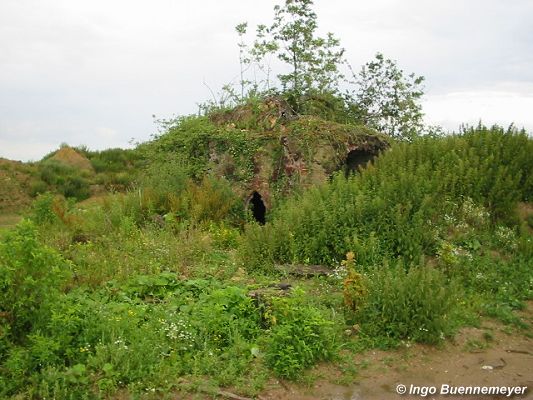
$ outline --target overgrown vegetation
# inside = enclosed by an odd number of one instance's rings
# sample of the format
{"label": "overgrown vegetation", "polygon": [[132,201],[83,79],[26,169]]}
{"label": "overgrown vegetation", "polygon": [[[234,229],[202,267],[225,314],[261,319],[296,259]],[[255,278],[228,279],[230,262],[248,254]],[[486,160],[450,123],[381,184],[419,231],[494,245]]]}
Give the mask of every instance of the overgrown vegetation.
{"label": "overgrown vegetation", "polygon": [[[231,385],[243,394],[257,395],[271,374],[294,380],[318,361],[335,360],[339,348],[359,350],[371,347],[390,347],[406,342],[438,343],[453,335],[460,326],[477,323],[480,314],[525,329],[525,325],[513,311],[524,307],[524,300],[533,298],[533,246],[528,222],[515,214],[517,204],[531,199],[531,140],[525,133],[480,127],[450,137],[422,139],[395,145],[359,174],[345,178],[343,174],[328,182],[288,198],[277,206],[269,224],[246,223],[244,204],[235,197],[229,183],[209,175],[197,182],[183,165],[154,187],[155,170],[146,175],[148,185],[126,194],[116,194],[82,208],[51,194],[38,196],[29,220],[3,236],[0,252],[0,268],[2,285],[0,362],[2,397],[101,398],[123,389],[145,396],[205,388],[205,378],[216,388]],[[293,290],[267,289],[280,280],[274,264],[323,264],[331,268],[332,275],[318,280],[292,279]],[[344,331],[353,329],[356,335],[345,336]]]}
{"label": "overgrown vegetation", "polygon": [[531,141],[525,133],[480,127],[457,135],[440,139],[422,138],[413,143],[400,143],[377,159],[373,165],[347,180],[339,175],[332,182],[312,189],[301,196],[291,199],[284,207],[277,210],[272,225],[265,228],[250,226],[243,250],[244,261],[251,269],[276,262],[303,262],[319,264],[338,264],[347,251],[354,250],[361,264],[367,267],[380,262],[383,257],[400,257],[406,262],[416,262],[424,255],[435,255],[442,242],[450,239],[448,230],[460,223],[469,228],[473,218],[465,209],[475,212],[489,212],[493,223],[516,224],[516,208],[518,201],[529,201],[532,189],[531,172],[533,165],[528,155],[532,150]]}
{"label": "overgrown vegetation", "polygon": [[[0,212],[20,213],[29,206],[32,200],[42,194],[49,193],[57,194],[76,202],[85,200],[92,196],[99,196],[111,192],[125,192],[138,184],[139,175],[144,165],[142,155],[138,150],[112,149],[100,151],[91,151],[84,147],[72,148],[64,143],[59,149],[47,155],[40,162],[24,163],[0,159],[0,178],[3,182],[0,191]],[[78,157],[86,165],[82,167],[68,158],[57,154],[66,150]]]}

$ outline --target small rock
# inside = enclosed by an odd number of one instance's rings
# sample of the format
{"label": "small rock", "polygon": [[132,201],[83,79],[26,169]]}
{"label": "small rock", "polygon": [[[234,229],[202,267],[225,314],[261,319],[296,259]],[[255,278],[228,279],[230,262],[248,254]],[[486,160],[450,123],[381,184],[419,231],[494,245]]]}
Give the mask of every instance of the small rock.
{"label": "small rock", "polygon": [[484,361],[485,365],[487,365],[491,367],[491,369],[501,369],[505,367],[506,365],[506,361],[502,358],[498,358],[500,359],[494,359],[486,360]]}
{"label": "small rock", "polygon": [[485,365],[481,367],[481,369],[486,370],[493,370],[493,367],[489,365]]}

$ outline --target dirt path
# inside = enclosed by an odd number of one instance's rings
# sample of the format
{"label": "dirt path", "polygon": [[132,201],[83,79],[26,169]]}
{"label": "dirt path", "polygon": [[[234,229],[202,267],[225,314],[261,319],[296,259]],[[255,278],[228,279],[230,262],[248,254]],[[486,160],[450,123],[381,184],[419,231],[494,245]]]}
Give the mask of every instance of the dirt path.
{"label": "dirt path", "polygon": [[[303,388],[295,384],[275,383],[259,398],[263,400],[345,400],[458,399],[533,399],[533,342],[531,331],[515,331],[509,334],[509,328],[487,320],[479,329],[473,328],[464,329],[455,339],[453,343],[448,343],[439,349],[432,347],[418,345],[389,352],[371,351],[354,357],[355,365],[367,365],[347,387],[330,383],[332,377],[335,382],[335,374],[330,370],[324,374],[330,378],[318,381],[310,388]],[[498,386],[528,388],[523,395],[464,395],[439,395],[442,385],[461,387],[475,386],[488,387]],[[527,323],[533,325],[533,302],[530,302],[524,316]],[[413,394],[400,395],[396,392],[398,385],[405,385],[405,389]],[[435,387],[436,394],[424,393],[422,387]]]}
{"label": "dirt path", "polygon": [[11,228],[17,224],[22,218],[20,215],[16,214],[4,214],[0,213],[0,230],[5,229]]}

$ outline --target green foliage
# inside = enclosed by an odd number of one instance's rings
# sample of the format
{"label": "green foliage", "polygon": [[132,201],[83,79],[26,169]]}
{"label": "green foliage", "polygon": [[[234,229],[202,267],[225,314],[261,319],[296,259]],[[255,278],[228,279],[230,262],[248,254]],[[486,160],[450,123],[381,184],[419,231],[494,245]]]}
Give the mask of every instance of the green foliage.
{"label": "green foliage", "polygon": [[227,181],[223,179],[217,179],[206,175],[198,185],[194,184],[189,184],[184,195],[184,201],[187,205],[186,207],[190,220],[197,222],[208,222],[206,221],[220,222],[225,218],[234,223],[242,221],[244,217],[242,200],[238,198]]}
{"label": "green foliage", "polygon": [[353,252],[347,252],[346,259],[341,262],[341,266],[346,269],[346,277],[343,283],[343,290],[344,304],[348,312],[356,312],[361,309],[365,301],[366,301],[367,293],[366,283],[363,275],[356,270],[355,255]]}
{"label": "green foliage", "polygon": [[[14,231],[7,233],[0,243],[0,313],[3,317],[1,321],[2,341],[8,340],[18,343],[23,343],[26,337],[33,329],[42,325],[49,315],[51,305],[56,301],[60,293],[62,285],[69,275],[70,265],[55,251],[39,243],[35,227],[30,221],[22,221]],[[0,360],[6,355],[1,354]]]}
{"label": "green foliage", "polygon": [[[3,366],[8,384],[0,389],[1,395],[14,394],[25,388],[30,382],[39,397],[63,394],[75,397],[78,392],[96,392],[102,395],[115,392],[119,387],[129,387],[132,392],[145,391],[158,382],[157,378],[164,370],[168,371],[167,386],[159,387],[158,391],[165,392],[171,389],[180,375],[211,375],[225,385],[233,382],[246,373],[251,356],[249,341],[261,331],[258,324],[260,317],[245,290],[235,287],[211,288],[201,281],[180,281],[168,274],[157,277],[140,277],[124,286],[110,286],[111,291],[103,290],[90,294],[80,290],[69,293],[56,303],[47,324],[41,326],[39,333],[32,334],[26,347],[14,349]],[[154,289],[161,295],[158,302],[142,302],[154,298]],[[135,287],[148,289],[142,297],[134,289]]]}
{"label": "green foliage", "polygon": [[141,188],[149,187],[157,193],[161,195],[168,193],[180,194],[185,188],[189,179],[187,168],[181,157],[171,155],[169,151],[166,162],[155,161],[150,163],[145,170],[141,182]]}
{"label": "green foliage", "polygon": [[[533,251],[533,244],[529,238],[521,244],[522,248],[507,249],[509,259],[491,256],[483,253],[464,255],[460,258],[461,264],[448,273],[460,283],[467,293],[481,301],[482,313],[490,316],[501,317],[501,310],[508,309],[510,315],[512,310],[524,308],[523,301],[533,298],[533,277],[531,255]],[[500,251],[507,251],[501,248]]]}
{"label": "green foliage", "polygon": [[[30,385],[38,397],[48,397],[53,394],[65,397],[91,391],[103,395],[127,386],[131,392],[150,391],[153,386],[163,393],[171,389],[179,376],[210,376],[221,385],[229,385],[244,379],[256,379],[248,375],[257,368],[251,366],[262,353],[257,343],[265,343],[265,356],[271,361],[275,352],[283,352],[287,358],[291,337],[295,335],[297,345],[291,359],[273,361],[273,367],[283,376],[294,377],[294,373],[332,355],[331,324],[315,309],[302,303],[302,298],[278,302],[272,309],[272,317],[276,315],[278,322],[270,331],[262,328],[264,317],[245,289],[234,286],[222,286],[212,281],[198,280],[178,280],[174,274],[165,273],[154,276],[138,276],[123,284],[111,283],[105,288],[91,293],[81,290],[72,291],[55,304],[45,324],[38,331],[28,336],[27,346],[14,348],[3,364],[6,381],[0,392],[4,396],[19,393]],[[167,378],[166,385],[159,386],[161,374]]]}
{"label": "green foliage", "polygon": [[407,273],[402,264],[393,267],[377,268],[372,271],[368,279],[369,285],[367,299],[362,309],[358,314],[358,318],[363,334],[372,337],[384,336],[396,340],[411,340],[424,343],[437,343],[453,332],[453,326],[450,322],[449,317],[455,302],[457,294],[453,287],[447,284],[445,276],[437,270],[426,267],[412,267]]}
{"label": "green foliage", "polygon": [[79,201],[88,198],[90,195],[90,187],[89,182],[80,170],[76,169],[58,161],[52,160],[45,160],[40,165],[40,177],[42,181],[56,189],[61,194],[68,198],[72,197]]}
{"label": "green foliage", "polygon": [[115,148],[113,149],[108,149],[100,151],[86,151],[86,156],[90,161],[97,173],[107,172],[118,173],[130,169],[140,162],[140,156],[136,150]]}
{"label": "green foliage", "polygon": [[[211,160],[212,150],[220,151],[222,149],[231,156],[227,170],[223,171],[225,177],[247,183],[253,176],[253,157],[260,144],[260,139],[250,135],[241,125],[238,130],[234,124],[223,127],[217,127],[208,117],[200,117],[192,116],[170,121],[162,121],[165,133],[155,137],[153,141],[143,145],[141,149],[143,156],[151,162],[148,177],[155,181],[162,177],[164,183],[169,181],[168,188],[179,186],[185,176],[196,181],[201,180],[209,171],[212,167]],[[173,178],[173,171],[177,172],[177,177]],[[161,170],[162,174],[157,173]]]}
{"label": "green foliage", "polygon": [[360,114],[360,119],[369,126],[394,138],[406,140],[411,140],[423,131],[423,118],[422,107],[419,101],[423,93],[422,83],[424,78],[413,73],[406,77],[401,69],[399,69],[394,61],[386,58],[379,52],[374,60],[364,65],[358,75],[354,77],[357,88],[353,96],[353,100]]}
{"label": "green foliage", "polygon": [[342,124],[363,126],[365,122],[358,107],[349,96],[340,96],[335,92],[321,92],[314,90],[309,92],[300,99],[299,113],[303,115],[311,115],[316,116],[324,120],[337,122]]}
{"label": "green foliage", "polygon": [[[244,104],[249,99],[266,96],[276,93],[286,99],[297,114],[316,115],[329,120],[347,123],[362,123],[394,138],[410,140],[423,133],[432,135],[440,129],[432,127],[424,127],[422,108],[419,101],[423,93],[422,83],[424,78],[411,73],[407,77],[395,62],[378,53],[374,60],[365,64],[357,75],[344,57],[344,49],[340,47],[340,42],[331,32],[324,37],[317,36],[318,23],[312,0],[286,0],[284,4],[274,6],[274,21],[269,25],[257,25],[255,41],[252,46],[247,45],[245,38],[248,28],[246,22],[235,27],[239,36],[240,96],[236,94],[231,85],[226,85],[223,90],[226,96],[218,103],[225,104],[227,98],[233,100],[229,103],[235,105]],[[290,68],[290,72],[277,74],[282,89],[276,89],[271,83],[271,59],[272,55]],[[340,67],[346,63],[353,79],[347,81]],[[344,95],[340,95],[343,84],[348,84],[350,88]],[[257,71],[263,71],[264,80],[257,81]],[[248,72],[254,79],[246,79]]]}
{"label": "green foliage", "polygon": [[[344,50],[339,47],[340,41],[329,32],[325,38],[317,36],[317,15],[312,9],[313,2],[309,0],[286,0],[284,5],[275,5],[274,10],[274,18],[272,23],[268,26],[262,24],[257,27],[255,40],[253,45],[250,49],[243,40],[247,30],[247,24],[239,24],[236,28],[240,38],[239,48],[241,73],[240,77],[241,93],[241,102],[245,97],[245,89],[251,86],[247,97],[252,97],[260,93],[260,87],[264,86],[267,93],[271,90],[271,70],[269,56],[274,56],[290,67],[291,73],[281,73],[277,75],[282,87],[282,91],[284,95],[296,111],[300,112],[304,97],[313,93],[334,93],[338,91],[338,85],[343,76],[339,70]],[[265,74],[265,81],[263,85],[255,79],[256,67]],[[254,81],[244,79],[246,70],[252,68],[254,75]]]}
{"label": "green foliage", "polygon": [[237,247],[240,236],[240,231],[235,228],[223,223],[212,223],[208,225],[208,230],[213,240],[215,246],[222,249],[232,249]]}
{"label": "green foliage", "polygon": [[61,194],[68,198],[73,198],[77,201],[84,200],[91,196],[91,185],[98,185],[95,190],[113,192],[123,192],[132,187],[139,180],[139,173],[144,164],[141,152],[136,149],[121,149],[117,148],[98,151],[93,151],[84,146],[72,148],[90,161],[94,171],[82,170],[51,158],[58,152],[55,151],[45,156],[40,163],[35,164],[38,170],[38,179],[32,180],[28,192],[32,196],[49,191]]}
{"label": "green foliage", "polygon": [[273,24],[267,30],[272,36],[274,41],[278,43],[278,58],[291,66],[292,70],[291,74],[282,74],[278,76],[283,88],[298,97],[312,89],[323,91],[336,89],[339,78],[338,65],[341,61],[344,50],[338,48],[340,42],[329,32],[326,38],[316,37],[317,17],[311,7],[314,3],[310,0],[287,0],[284,6],[275,6],[275,12]]}
{"label": "green foliage", "polygon": [[530,155],[533,150],[533,142],[523,133],[505,132],[500,128],[487,129],[482,127],[466,134],[448,137],[420,139],[411,144],[398,144],[380,157],[360,174],[347,179],[338,176],[331,182],[289,200],[284,207],[273,214],[271,226],[247,228],[241,249],[242,260],[250,270],[260,268],[269,263],[302,263],[336,265],[349,250],[355,251],[362,267],[379,264],[382,258],[401,257],[408,263],[417,262],[422,255],[436,255],[441,240],[446,238],[447,232],[440,228],[462,221],[467,225],[476,224],[476,207],[466,212],[463,203],[480,205],[488,210],[493,220],[509,224],[517,223],[515,209],[518,201],[527,198],[531,190],[530,178],[533,165]]}
{"label": "green foliage", "polygon": [[77,148],[77,150],[85,155],[90,161],[96,173],[94,182],[104,186],[106,190],[113,192],[129,190],[138,182],[141,169],[144,165],[144,161],[140,153],[137,149],[122,149],[118,148],[99,151],[91,151]]}
{"label": "green foliage", "polygon": [[[514,312],[533,296],[533,248],[528,225],[518,223],[514,210],[518,200],[527,200],[531,192],[531,140],[524,133],[479,127],[451,137],[425,138],[396,145],[364,170],[347,179],[339,174],[331,181],[280,202],[266,225],[248,224],[242,234],[243,204],[226,179],[217,179],[208,173],[190,180],[189,171],[211,170],[210,161],[200,157],[194,161],[177,158],[164,170],[164,154],[179,153],[195,154],[192,146],[203,133],[193,130],[190,143],[181,127],[145,153],[167,144],[169,152],[152,155],[163,171],[158,186],[156,166],[150,170],[145,185],[125,194],[117,194],[79,208],[47,193],[36,198],[32,218],[40,229],[26,221],[0,244],[0,266],[3,294],[0,304],[0,397],[99,398],[116,396],[119,391],[132,396],[163,396],[180,388],[191,390],[206,379],[214,386],[233,386],[244,394],[255,395],[269,378],[269,371],[280,377],[293,379],[318,362],[334,359],[338,346],[355,349],[379,345],[393,345],[402,340],[435,343],[452,334],[457,326],[474,322],[480,314],[522,327],[526,326]],[[336,268],[334,277],[299,280],[308,294],[293,289],[288,294],[269,287],[275,295],[252,297],[249,292],[280,281],[268,275],[277,263],[326,264]],[[243,137],[231,126],[214,140],[205,138],[207,149],[228,142],[238,150]],[[322,125],[311,118],[298,120],[292,127],[311,141]],[[192,128],[212,126],[210,121],[190,121]],[[39,242],[37,232],[42,232],[42,240],[60,250],[62,255]],[[342,331],[353,333],[350,337],[337,334]],[[66,294],[61,289],[65,283],[70,287]],[[240,264],[234,257],[238,245]],[[251,149],[259,141],[242,147]]]}
{"label": "green foliage", "polygon": [[49,224],[57,221],[58,217],[54,210],[54,205],[56,201],[56,197],[50,193],[46,193],[44,194],[40,194],[34,201],[32,205],[32,209],[31,218],[36,224],[43,225]]}
{"label": "green foliage", "polygon": [[271,333],[267,341],[265,358],[268,365],[279,377],[294,379],[305,369],[319,361],[332,359],[336,352],[336,337],[333,322],[326,318],[320,310],[305,303],[301,293],[294,297],[273,299],[270,318],[272,322]]}
{"label": "green foliage", "polygon": [[42,180],[40,179],[36,179],[38,180],[32,180],[30,183],[29,189],[29,193],[31,197],[35,197],[40,194],[42,194],[48,191],[49,190],[49,186]]}

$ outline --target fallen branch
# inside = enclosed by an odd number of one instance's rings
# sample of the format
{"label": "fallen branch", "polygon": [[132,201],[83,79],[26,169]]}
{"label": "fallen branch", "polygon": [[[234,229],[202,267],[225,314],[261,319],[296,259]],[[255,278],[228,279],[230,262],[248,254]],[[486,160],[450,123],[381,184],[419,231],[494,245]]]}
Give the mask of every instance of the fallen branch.
{"label": "fallen branch", "polygon": [[529,355],[533,355],[531,352],[523,350],[506,349],[506,352],[510,353],[525,354]]}
{"label": "fallen branch", "polygon": [[[240,396],[230,392],[216,389],[203,387],[199,387],[195,388],[196,391],[200,393],[204,393],[212,396],[213,395],[226,398],[233,400],[253,400],[252,398]],[[181,384],[191,384],[186,379],[180,378]]]}
{"label": "fallen branch", "polygon": [[234,400],[252,400],[251,398],[239,396],[230,392],[218,390],[218,391],[214,392],[216,393],[216,395],[228,398]]}

